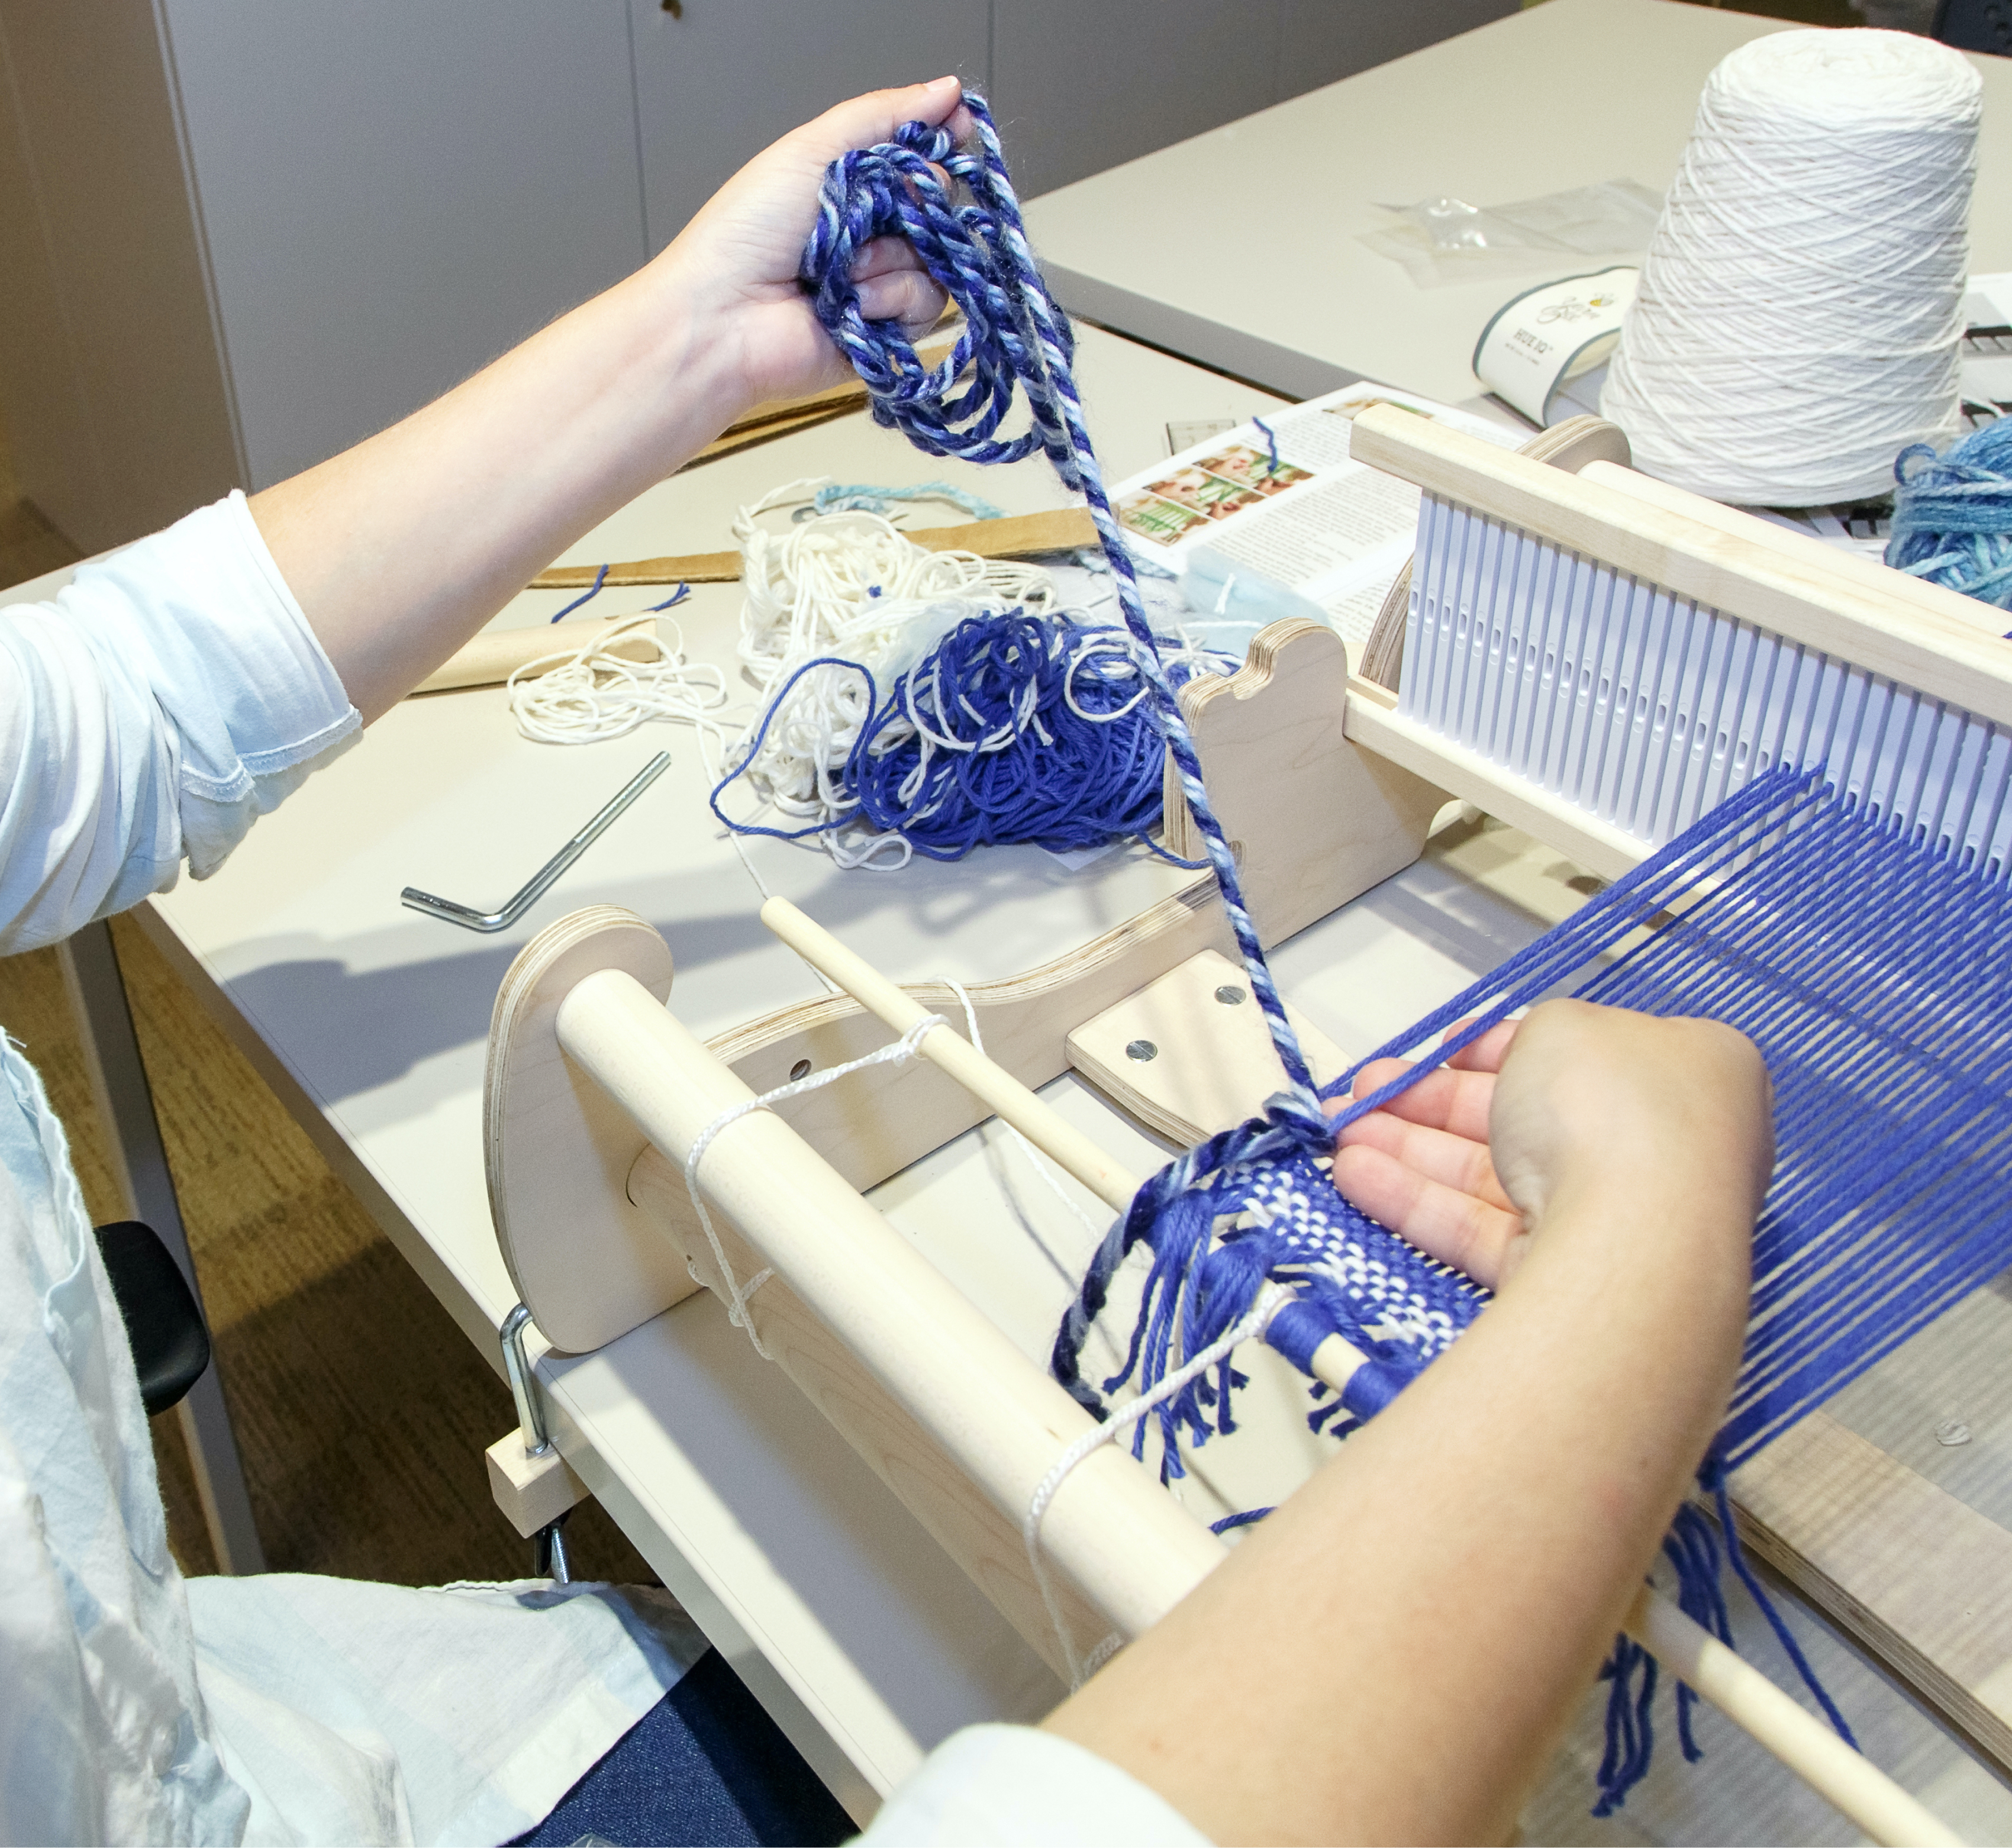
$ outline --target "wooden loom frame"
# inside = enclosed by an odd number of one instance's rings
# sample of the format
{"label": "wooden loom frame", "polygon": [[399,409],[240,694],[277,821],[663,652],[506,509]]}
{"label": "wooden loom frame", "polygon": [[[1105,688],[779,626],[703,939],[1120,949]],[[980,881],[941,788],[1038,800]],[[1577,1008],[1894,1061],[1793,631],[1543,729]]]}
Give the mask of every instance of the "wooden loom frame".
{"label": "wooden loom frame", "polygon": [[[762,1343],[1052,1666],[1062,1655],[1017,1528],[1034,1486],[1088,1418],[861,1200],[859,1193],[986,1118],[993,1108],[921,1061],[875,1068],[738,1121],[708,1151],[702,1176],[735,1275],[776,1272],[748,1307]],[[529,945],[503,983],[491,1035],[484,1124],[492,1211],[512,1279],[547,1338],[568,1352],[596,1348],[690,1293],[693,1272],[725,1294],[677,1165],[704,1127],[733,1104],[883,1044],[885,1027],[848,994],[784,1008],[701,1046],[665,1010],[671,957],[657,933],[633,915],[600,907],[561,922]],[[1261,633],[1236,676],[1197,681],[1182,696],[1222,822],[1239,852],[1251,910],[1268,943],[1282,940],[1411,862],[1449,790],[1611,877],[1646,857],[1647,847],[1401,719],[1388,690],[1350,674],[1340,639],[1313,623],[1285,622]],[[1594,460],[1579,476],[1493,450],[1397,412],[1372,410],[1357,420],[1357,455],[1463,503],[2002,722],[2012,723],[2012,671],[1985,647],[1960,599]],[[1740,1473],[1743,1536],[1995,1757],[2012,1763],[2012,1731],[1964,1672],[1963,1639],[1937,1634],[1921,1600],[1864,1596],[1866,1573],[1825,1480],[1888,1459],[1817,1412]],[[1071,1475],[1042,1529],[1058,1576],[1068,1653],[1080,1658],[1111,1629],[1136,1634],[1221,1557],[1221,1545],[1108,1447]],[[989,1051],[1012,1079],[1038,1086],[1074,1062],[1122,1097],[1074,1029],[1203,954],[1233,949],[1206,874],[1170,897],[1042,969],[970,990]],[[1934,1821],[1868,1767],[1794,1764],[1881,1839],[1928,1839]],[[1652,1645],[1714,1699],[1738,1700],[1739,1671],[1686,1657],[1682,1638],[1661,1632]],[[1170,788],[1168,844],[1185,845],[1186,812]],[[914,998],[955,1019],[950,995],[925,984]],[[1304,800],[1276,801],[1288,780]]]}

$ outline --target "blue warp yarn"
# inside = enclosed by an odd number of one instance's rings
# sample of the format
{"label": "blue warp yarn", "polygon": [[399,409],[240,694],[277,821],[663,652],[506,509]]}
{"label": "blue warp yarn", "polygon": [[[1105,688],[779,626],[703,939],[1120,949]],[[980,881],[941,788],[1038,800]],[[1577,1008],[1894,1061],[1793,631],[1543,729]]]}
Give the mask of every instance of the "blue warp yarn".
{"label": "blue warp yarn", "polygon": [[2003,608],[2012,608],[2012,418],[1999,418],[1966,436],[1940,457],[1927,444],[1914,444],[1903,451],[1896,462],[1896,493],[1885,562],[1890,565]]}

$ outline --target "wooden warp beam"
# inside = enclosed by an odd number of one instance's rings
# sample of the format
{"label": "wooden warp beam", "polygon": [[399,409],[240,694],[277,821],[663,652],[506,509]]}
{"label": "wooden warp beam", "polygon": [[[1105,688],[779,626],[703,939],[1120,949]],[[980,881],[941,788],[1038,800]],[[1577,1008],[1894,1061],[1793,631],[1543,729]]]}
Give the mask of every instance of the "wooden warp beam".
{"label": "wooden warp beam", "polygon": [[[984,558],[1026,558],[1093,544],[1097,538],[1087,508],[1072,508],[961,524],[903,530],[902,536],[928,551],[965,551]],[[684,583],[738,582],[743,565],[740,552],[733,551],[647,559],[608,565],[604,587],[651,587]],[[534,578],[527,587],[534,590],[586,589],[594,583],[600,566],[553,566]]]}

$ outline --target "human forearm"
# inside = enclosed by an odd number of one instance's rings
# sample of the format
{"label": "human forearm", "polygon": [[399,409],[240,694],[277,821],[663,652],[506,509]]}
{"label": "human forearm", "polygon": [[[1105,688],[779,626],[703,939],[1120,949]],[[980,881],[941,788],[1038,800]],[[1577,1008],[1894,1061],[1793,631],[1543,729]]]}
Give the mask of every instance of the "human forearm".
{"label": "human forearm", "polygon": [[[486,620],[537,569],[594,525],[679,466],[757,399],[815,388],[844,370],[795,277],[826,165],[847,149],[885,140],[910,119],[959,125],[954,78],[856,98],[786,137],[735,176],[661,256],[397,426],[254,499],[253,512],[281,571],[366,721],[389,707]],[[944,299],[906,244],[884,240],[867,249],[856,272],[865,312],[919,329],[936,318]]]}
{"label": "human forearm", "polygon": [[[1547,1167],[1525,1258],[1470,1331],[1165,1621],[1052,1716],[1049,1725],[1143,1778],[1219,1839],[1368,1841],[1500,1839],[1592,1675],[1722,1413],[1745,1324],[1748,1240],[1765,1161],[1739,1147],[1714,1165],[1710,1155],[1758,1102],[1764,1151],[1765,1088],[1734,1060],[1732,1077],[1747,1087],[1687,1121],[1655,1096],[1611,1108],[1599,1142]],[[1668,1049],[1666,1025],[1646,1022],[1650,1052]]]}
{"label": "human forearm", "polygon": [[718,340],[709,341],[694,290],[675,265],[660,262],[583,305],[434,403],[369,441],[254,498],[251,508],[276,562],[366,721],[376,716],[459,645],[566,544],[685,461],[739,412],[738,378]]}

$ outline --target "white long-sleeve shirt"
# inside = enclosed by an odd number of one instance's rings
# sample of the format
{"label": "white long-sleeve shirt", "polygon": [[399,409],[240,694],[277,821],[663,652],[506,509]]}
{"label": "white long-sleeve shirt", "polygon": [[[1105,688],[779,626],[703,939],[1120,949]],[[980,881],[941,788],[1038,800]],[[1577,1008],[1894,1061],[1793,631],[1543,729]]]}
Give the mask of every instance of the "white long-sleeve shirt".
{"label": "white long-sleeve shirt", "polygon": [[[132,1361],[62,1136],[34,1072],[11,1041],[0,1046],[0,1829],[5,1842],[501,1841],[530,1826],[674,1682],[704,1643],[672,1606],[591,1588],[569,1596],[540,1583],[426,1592],[288,1575],[184,1582],[169,1553],[152,1448]],[[241,494],[78,573],[53,602],[0,611],[0,953],[48,943],[173,883],[184,859],[198,877],[214,871],[254,821],[358,736],[360,719],[270,557]]]}

